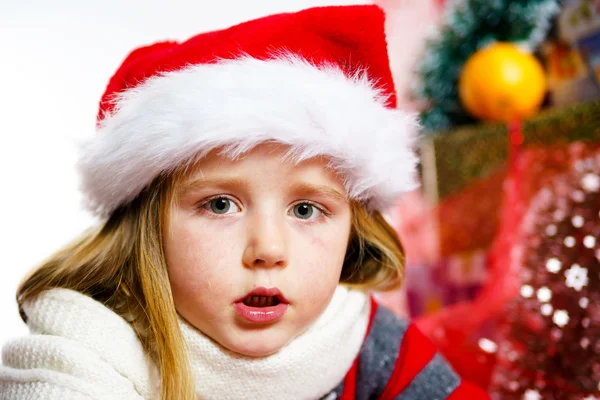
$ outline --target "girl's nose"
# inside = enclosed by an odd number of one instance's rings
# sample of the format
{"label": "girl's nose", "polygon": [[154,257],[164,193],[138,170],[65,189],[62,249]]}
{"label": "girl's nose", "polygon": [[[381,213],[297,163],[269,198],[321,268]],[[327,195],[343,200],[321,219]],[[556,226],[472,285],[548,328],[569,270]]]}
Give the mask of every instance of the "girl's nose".
{"label": "girl's nose", "polygon": [[281,267],[286,267],[288,263],[287,242],[284,218],[270,215],[266,215],[264,214],[258,214],[253,218],[249,218],[248,223],[248,237],[246,246],[243,256],[243,264],[248,268],[253,268],[260,267],[264,268]]}

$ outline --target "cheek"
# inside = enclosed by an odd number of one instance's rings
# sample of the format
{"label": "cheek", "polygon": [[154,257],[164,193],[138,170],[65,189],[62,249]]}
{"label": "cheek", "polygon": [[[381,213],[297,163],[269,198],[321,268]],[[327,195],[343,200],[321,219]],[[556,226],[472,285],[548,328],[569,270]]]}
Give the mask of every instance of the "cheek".
{"label": "cheek", "polygon": [[305,241],[296,241],[294,250],[298,257],[292,261],[296,266],[296,270],[293,274],[294,298],[299,301],[296,309],[298,321],[307,326],[316,320],[327,307],[338,285],[345,255],[347,242],[345,238],[328,235],[308,236]]}
{"label": "cheek", "polygon": [[236,250],[232,247],[235,242],[232,238],[233,233],[226,229],[219,232],[213,232],[208,225],[198,226],[191,224],[183,224],[174,227],[166,241],[165,251],[170,280],[174,296],[195,298],[207,295],[213,296],[217,293],[223,293],[223,288],[231,284],[231,279],[224,279],[232,275],[229,270],[238,265],[235,261]]}
{"label": "cheek", "polygon": [[[300,260],[296,264],[300,264],[306,275],[311,278],[305,279],[314,290],[322,289],[319,286],[330,288],[338,284],[347,248],[349,229],[336,229],[323,232],[305,235],[305,240],[295,240],[293,244],[295,248],[294,253],[300,255]],[[314,281],[315,276],[324,284],[320,285],[313,285]]]}

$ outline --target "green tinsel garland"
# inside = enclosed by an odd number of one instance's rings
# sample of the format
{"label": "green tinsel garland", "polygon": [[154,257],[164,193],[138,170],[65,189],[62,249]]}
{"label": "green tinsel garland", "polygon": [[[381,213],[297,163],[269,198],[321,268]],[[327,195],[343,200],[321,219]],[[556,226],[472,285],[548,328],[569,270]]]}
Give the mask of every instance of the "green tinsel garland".
{"label": "green tinsel garland", "polygon": [[[424,180],[425,191],[432,200],[439,200],[458,192],[472,182],[490,175],[506,166],[509,147],[507,126],[503,124],[477,124],[458,128],[447,133],[440,133],[423,137],[421,144],[423,153],[428,155],[423,160],[423,175],[431,178]],[[523,122],[524,147],[581,141],[600,143],[600,100],[560,109],[549,109]]]}
{"label": "green tinsel garland", "polygon": [[550,22],[559,9],[559,2],[555,0],[461,0],[452,5],[445,17],[445,21],[436,36],[429,41],[418,71],[420,84],[416,91],[417,97],[425,100],[430,106],[421,116],[425,132],[447,130],[455,126],[474,122],[461,105],[458,94],[458,79],[463,65],[474,52],[495,41],[503,41],[514,42],[533,50],[544,38],[550,26]]}

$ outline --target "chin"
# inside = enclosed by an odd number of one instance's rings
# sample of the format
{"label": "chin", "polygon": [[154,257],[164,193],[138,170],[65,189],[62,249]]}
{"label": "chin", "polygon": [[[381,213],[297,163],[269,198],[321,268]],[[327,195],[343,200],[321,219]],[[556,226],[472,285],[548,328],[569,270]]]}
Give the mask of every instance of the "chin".
{"label": "chin", "polygon": [[248,332],[244,332],[239,338],[232,338],[228,343],[223,345],[230,350],[241,355],[251,357],[264,357],[275,353],[285,346],[289,341],[289,340],[278,335],[264,334],[258,331],[250,331]]}
{"label": "chin", "polygon": [[271,355],[275,353],[281,349],[281,347],[272,348],[274,346],[265,346],[263,347],[259,346],[255,346],[251,348],[243,348],[239,349],[236,353],[249,357],[265,357]]}

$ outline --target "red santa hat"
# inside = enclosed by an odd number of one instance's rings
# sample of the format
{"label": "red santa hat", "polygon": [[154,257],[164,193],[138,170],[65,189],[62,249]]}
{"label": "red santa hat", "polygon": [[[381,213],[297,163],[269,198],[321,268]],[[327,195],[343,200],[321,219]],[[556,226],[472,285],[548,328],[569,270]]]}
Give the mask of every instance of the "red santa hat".
{"label": "red santa hat", "polygon": [[200,158],[218,147],[225,156],[235,158],[262,142],[275,141],[289,146],[289,155],[297,162],[316,156],[327,156],[331,161],[329,166],[343,176],[349,197],[366,203],[370,209],[383,209],[392,204],[398,195],[415,187],[416,157],[412,149],[418,128],[415,116],[395,109],[396,97],[388,59],[383,11],[375,6],[339,6],[308,9],[300,12],[275,15],[243,23],[228,29],[201,34],[183,42],[162,42],[137,49],[128,56],[110,81],[100,103],[96,135],[84,145],[79,167],[82,177],[82,189],[87,198],[89,208],[98,215],[107,216],[118,207],[134,199],[154,178]]}

